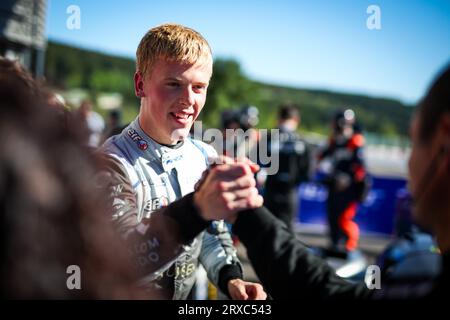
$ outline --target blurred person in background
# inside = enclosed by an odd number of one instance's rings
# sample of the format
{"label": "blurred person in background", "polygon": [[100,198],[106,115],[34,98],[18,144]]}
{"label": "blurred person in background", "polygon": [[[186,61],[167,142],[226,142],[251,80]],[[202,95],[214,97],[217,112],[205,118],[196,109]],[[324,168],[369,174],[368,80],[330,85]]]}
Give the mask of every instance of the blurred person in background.
{"label": "blurred person in background", "polygon": [[86,145],[87,146],[95,150],[100,144],[102,140],[104,129],[105,131],[105,123],[101,115],[94,111],[92,107],[92,103],[88,100],[84,100],[80,105],[78,109],[74,111],[76,115],[84,125]]}
{"label": "blurred person in background", "polygon": [[[347,109],[348,110],[336,112],[332,124],[332,133],[329,140],[328,145],[318,156],[320,161],[327,160],[329,165],[324,182],[328,188],[327,211],[331,244],[329,253],[334,254],[338,254],[342,252],[350,259],[357,256],[358,252],[359,230],[357,223],[353,220],[357,211],[358,203],[362,201],[367,191],[367,174],[363,156],[364,136],[357,130],[355,130],[355,114],[353,110]],[[345,252],[340,247],[340,240],[345,240]]]}
{"label": "blurred person in background", "polygon": [[[1,247],[1,293],[3,297],[13,299],[124,299],[144,297],[143,293],[136,290],[134,283],[137,279],[127,252],[118,240],[108,216],[105,198],[92,180],[95,172],[95,165],[82,147],[77,133],[67,126],[66,117],[57,107],[48,104],[49,91],[41,89],[27,72],[18,63],[0,58],[0,153],[0,207]],[[67,283],[69,275],[68,266],[77,265],[81,270],[80,289],[69,290]]]}
{"label": "blurred person in background", "polygon": [[260,137],[258,129],[256,127],[259,121],[259,110],[254,106],[246,105],[238,109],[228,109],[223,111],[221,115],[221,128],[223,135],[224,142],[223,145],[223,154],[233,158],[247,157],[256,152]]}
{"label": "blurred person in background", "polygon": [[279,141],[271,141],[270,148],[271,153],[277,152],[279,155],[279,169],[277,173],[273,175],[268,175],[264,189],[264,201],[266,207],[288,226],[288,227],[293,232],[292,221],[297,215],[299,207],[299,197],[298,188],[301,183],[308,180],[310,159],[307,145],[305,141],[298,135],[297,130],[300,123],[300,114],[297,106],[290,104],[280,106],[278,118]]}
{"label": "blurred person in background", "polygon": [[223,149],[222,154],[230,157],[234,157],[237,153],[236,130],[241,128],[239,117],[239,112],[234,109],[226,109],[221,114],[221,128],[223,140]]}
{"label": "blurred person in background", "polygon": [[118,109],[114,109],[116,110],[111,110],[108,114],[108,119],[104,137],[104,141],[110,137],[121,133],[124,128],[126,127],[122,122],[122,114],[120,110]]}
{"label": "blurred person in background", "polygon": [[259,122],[259,109],[255,106],[250,105],[246,105],[241,108],[237,116],[239,121],[240,127],[241,130],[238,130],[236,136],[236,153],[234,156],[238,158],[245,157],[249,158],[256,163],[258,162],[257,155],[258,146],[260,139],[260,132],[256,127]]}

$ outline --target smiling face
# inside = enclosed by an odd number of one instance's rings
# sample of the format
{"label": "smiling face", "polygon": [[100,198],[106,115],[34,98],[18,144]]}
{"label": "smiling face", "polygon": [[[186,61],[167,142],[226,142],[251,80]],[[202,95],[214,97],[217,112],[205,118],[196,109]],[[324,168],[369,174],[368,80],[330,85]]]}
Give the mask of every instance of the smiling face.
{"label": "smiling face", "polygon": [[174,144],[188,136],[191,127],[197,117],[205,104],[207,89],[212,73],[212,61],[209,59],[199,61],[193,64],[187,64],[180,62],[159,59],[153,66],[152,70],[147,77],[143,78],[141,72],[136,72],[135,77],[135,83],[136,95],[141,98],[141,106],[139,118],[139,124],[146,134],[159,143],[164,144]]}

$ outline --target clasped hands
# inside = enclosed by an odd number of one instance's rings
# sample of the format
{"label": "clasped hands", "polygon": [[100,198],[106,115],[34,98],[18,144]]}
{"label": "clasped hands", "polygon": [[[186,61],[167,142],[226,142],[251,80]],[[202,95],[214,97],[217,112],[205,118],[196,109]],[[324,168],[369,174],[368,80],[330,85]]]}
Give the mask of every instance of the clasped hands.
{"label": "clasped hands", "polygon": [[257,208],[263,206],[263,198],[258,193],[254,174],[260,169],[258,165],[246,158],[234,159],[225,156],[221,156],[213,160],[213,164],[209,169],[204,172],[202,177],[195,187],[194,199],[194,203],[199,210],[201,217],[207,220],[224,220],[233,224],[237,217],[237,212],[247,209]]}

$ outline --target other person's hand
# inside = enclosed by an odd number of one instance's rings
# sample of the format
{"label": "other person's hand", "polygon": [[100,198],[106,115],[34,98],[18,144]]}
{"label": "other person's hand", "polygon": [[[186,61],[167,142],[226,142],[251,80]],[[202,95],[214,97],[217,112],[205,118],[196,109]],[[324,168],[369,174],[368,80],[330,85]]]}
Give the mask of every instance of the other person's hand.
{"label": "other person's hand", "polygon": [[194,202],[200,212],[200,215],[206,220],[219,220],[223,219],[232,223],[235,221],[237,212],[242,210],[260,207],[263,203],[263,199],[258,193],[254,177],[254,173],[259,170],[259,166],[245,158],[237,160],[232,159],[228,157],[221,157],[211,168],[206,171],[196,187],[196,191],[194,195]]}

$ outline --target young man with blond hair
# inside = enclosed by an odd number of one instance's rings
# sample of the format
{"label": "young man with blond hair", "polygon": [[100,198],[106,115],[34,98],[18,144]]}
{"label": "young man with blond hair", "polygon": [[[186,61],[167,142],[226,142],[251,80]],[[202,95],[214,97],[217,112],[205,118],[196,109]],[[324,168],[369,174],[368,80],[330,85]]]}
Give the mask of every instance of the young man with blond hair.
{"label": "young man with blond hair", "polygon": [[190,128],[205,104],[207,89],[212,73],[212,52],[206,40],[197,32],[181,25],[166,24],[151,29],[142,39],[137,50],[136,72],[134,76],[135,92],[141,103],[139,115],[122,133],[107,140],[102,148],[103,158],[106,170],[101,173],[111,191],[114,221],[120,233],[128,244],[142,278],[141,285],[159,292],[161,298],[187,299],[195,282],[195,272],[200,262],[205,267],[209,278],[221,291],[233,299],[263,299],[267,296],[260,285],[242,280],[242,269],[228,231],[223,221],[214,221],[216,216],[230,215],[240,210],[262,206],[262,199],[257,193],[253,176],[258,167],[249,161],[236,162],[229,159],[209,169],[208,178],[194,191],[194,186],[208,167],[210,158],[217,156],[213,148],[201,142],[188,138]]}

